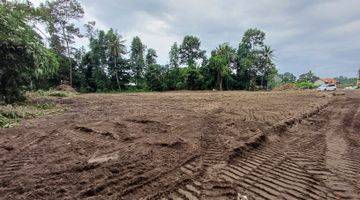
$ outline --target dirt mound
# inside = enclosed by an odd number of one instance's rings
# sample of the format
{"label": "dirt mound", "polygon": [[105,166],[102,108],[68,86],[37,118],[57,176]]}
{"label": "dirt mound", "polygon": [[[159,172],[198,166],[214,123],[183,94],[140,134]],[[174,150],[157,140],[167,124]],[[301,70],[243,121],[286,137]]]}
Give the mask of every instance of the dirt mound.
{"label": "dirt mound", "polygon": [[72,87],[70,85],[62,84],[58,86],[55,88],[55,89],[59,91],[76,92],[76,90]]}
{"label": "dirt mound", "polygon": [[294,83],[287,83],[282,85],[281,85],[273,89],[274,91],[278,91],[291,90],[298,90],[298,89]]}

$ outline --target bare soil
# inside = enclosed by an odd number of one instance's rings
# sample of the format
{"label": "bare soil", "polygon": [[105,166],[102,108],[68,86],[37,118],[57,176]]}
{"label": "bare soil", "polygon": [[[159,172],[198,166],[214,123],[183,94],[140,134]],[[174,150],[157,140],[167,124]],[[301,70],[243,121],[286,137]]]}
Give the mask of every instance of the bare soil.
{"label": "bare soil", "polygon": [[359,199],[360,175],[360,93],[352,92],[330,97],[329,93],[323,93],[308,91],[290,91],[288,92],[176,92],[154,93],[112,94],[93,94],[81,95],[65,100],[56,100],[57,103],[69,105],[72,109],[55,115],[25,121],[18,127],[7,129],[0,129],[0,199],[242,199],[303,199]]}

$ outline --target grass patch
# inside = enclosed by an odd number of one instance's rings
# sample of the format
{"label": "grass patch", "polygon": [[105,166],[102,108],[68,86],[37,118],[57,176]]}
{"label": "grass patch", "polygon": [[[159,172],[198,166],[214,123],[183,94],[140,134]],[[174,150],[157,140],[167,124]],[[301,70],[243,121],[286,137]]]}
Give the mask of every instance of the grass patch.
{"label": "grass patch", "polygon": [[66,91],[48,90],[49,91],[40,90],[33,92],[29,92],[27,93],[27,97],[34,98],[44,98],[61,97],[63,98],[68,97],[72,97],[76,95],[77,95],[77,93]]}
{"label": "grass patch", "polygon": [[22,119],[29,119],[37,117],[42,116],[63,110],[63,107],[55,105],[56,104],[50,103],[35,103],[33,104],[29,103],[25,103],[27,104],[13,105],[4,105],[0,106],[0,127],[5,128],[9,128],[14,126],[18,124],[21,120]]}
{"label": "grass patch", "polygon": [[27,92],[26,95],[27,100],[25,103],[17,104],[0,105],[0,128],[9,128],[15,126],[23,119],[30,119],[42,116],[61,111],[65,109],[65,107],[55,103],[57,98],[69,98],[77,95],[77,93],[68,91],[64,91],[50,90],[46,91],[42,90],[40,90],[33,92]]}

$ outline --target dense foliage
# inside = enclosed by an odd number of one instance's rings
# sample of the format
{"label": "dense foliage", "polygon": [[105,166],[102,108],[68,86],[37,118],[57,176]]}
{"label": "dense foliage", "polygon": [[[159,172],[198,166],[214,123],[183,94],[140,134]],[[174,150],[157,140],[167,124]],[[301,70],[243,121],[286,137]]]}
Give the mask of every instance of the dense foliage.
{"label": "dense foliage", "polygon": [[[169,52],[169,65],[158,65],[157,60],[158,55],[155,49],[147,48],[138,35],[133,38],[128,51],[121,36],[113,29],[104,31],[96,29],[95,21],[85,24],[86,33],[81,34],[76,22],[84,16],[84,11],[80,3],[76,0],[56,0],[44,2],[37,8],[27,3],[4,3],[1,8],[3,13],[22,14],[18,18],[3,14],[1,23],[14,24],[18,26],[3,26],[16,29],[20,31],[26,30],[26,34],[22,33],[14,34],[14,30],[2,29],[2,39],[10,41],[1,45],[1,54],[11,54],[8,45],[17,40],[17,36],[23,40],[15,45],[36,44],[36,48],[32,46],[26,46],[34,52],[42,51],[41,53],[31,54],[22,46],[16,46],[12,53],[17,55],[12,56],[13,61],[4,59],[1,62],[9,62],[5,66],[17,66],[25,68],[18,71],[7,70],[7,72],[20,77],[13,78],[7,83],[1,83],[7,88],[19,88],[10,92],[2,91],[7,97],[14,96],[16,92],[21,92],[19,85],[29,89],[44,89],[57,86],[62,83],[68,83],[82,92],[98,92],[132,90],[151,90],[156,91],[189,89],[190,90],[215,89],[247,89],[251,90],[269,88],[269,83],[274,77],[277,72],[273,60],[273,50],[265,44],[265,33],[257,29],[250,29],[246,31],[237,50],[226,43],[220,45],[212,51],[210,57],[206,57],[206,51],[202,49],[200,38],[192,35],[186,35],[180,45],[174,42]],[[31,16],[35,19],[40,20],[46,28],[45,38],[39,37],[37,26],[30,26],[30,20],[26,17]],[[22,76],[28,73],[29,69],[57,69],[56,74],[45,73],[42,77],[30,75]],[[77,38],[86,36],[88,40],[88,48],[75,48],[74,44]],[[23,20],[18,23],[13,20]],[[8,87],[11,83],[14,87]]]}
{"label": "dense foliage", "polygon": [[341,86],[343,87],[352,86],[356,86],[358,79],[359,78],[350,78],[342,76],[338,76],[340,77],[336,77],[335,79],[340,82]]}
{"label": "dense foliage", "polygon": [[41,76],[55,72],[59,65],[55,54],[44,45],[39,34],[34,29],[30,24],[32,22],[39,21],[39,17],[43,15],[40,11],[24,4],[2,2],[0,5],[0,59],[0,102],[11,103],[24,99],[23,95],[24,87],[33,80]]}
{"label": "dense foliage", "polygon": [[302,82],[309,82],[313,83],[319,79],[319,77],[318,77],[310,70],[309,72],[299,75],[299,80],[297,81]]}
{"label": "dense foliage", "polygon": [[[42,3],[39,7],[35,7],[29,3],[20,3],[16,1],[1,1],[0,6],[0,66],[0,101],[9,103],[23,99],[22,92],[27,89],[47,89],[63,83],[68,83],[81,92],[99,92],[133,90],[147,90],[156,91],[189,89],[194,90],[210,89],[227,90],[245,89],[250,90],[269,89],[280,84],[296,82],[296,77],[292,74],[286,73],[278,75],[274,62],[274,50],[265,42],[266,34],[258,29],[248,29],[244,34],[237,48],[232,47],[227,43],[221,44],[207,56],[206,51],[202,49],[200,38],[192,35],[186,35],[180,45],[174,42],[169,51],[169,61],[167,65],[161,65],[157,63],[158,54],[155,49],[147,47],[138,36],[134,37],[129,48],[125,47],[125,42],[115,29],[97,30],[95,22],[89,22],[84,25],[86,32],[80,33],[79,21],[84,15],[84,11],[78,0],[53,0]],[[318,79],[311,71],[300,76],[298,82],[313,82]],[[86,37],[88,41],[88,47],[75,48],[75,41],[81,37]],[[42,30],[37,26],[41,24]],[[46,30],[44,34],[43,26]]]}

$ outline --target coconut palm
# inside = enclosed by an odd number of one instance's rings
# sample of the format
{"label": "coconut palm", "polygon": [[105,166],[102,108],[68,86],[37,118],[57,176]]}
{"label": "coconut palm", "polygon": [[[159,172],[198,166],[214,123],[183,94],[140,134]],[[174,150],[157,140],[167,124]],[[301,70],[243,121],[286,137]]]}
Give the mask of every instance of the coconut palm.
{"label": "coconut palm", "polygon": [[231,69],[235,61],[236,51],[235,49],[231,47],[226,43],[220,45],[212,52],[212,56],[209,63],[211,68],[215,70],[217,75],[216,74],[217,85],[219,86],[219,90],[223,90],[223,78],[229,75]]}
{"label": "coconut palm", "polygon": [[267,73],[271,71],[274,66],[273,62],[274,56],[274,51],[270,46],[264,45],[260,52],[260,58],[259,60],[260,64],[260,68],[259,70],[261,74],[261,86],[263,89],[263,85],[264,79]]}
{"label": "coconut palm", "polygon": [[109,57],[113,57],[112,58],[114,62],[114,69],[113,74],[115,74],[116,79],[119,91],[120,90],[121,90],[119,78],[118,74],[120,70],[118,69],[117,62],[118,57],[122,57],[120,56],[127,53],[126,52],[125,40],[123,40],[121,35],[119,35],[115,30],[115,32],[111,29],[110,29],[107,34],[107,42]]}

